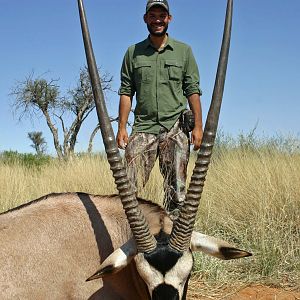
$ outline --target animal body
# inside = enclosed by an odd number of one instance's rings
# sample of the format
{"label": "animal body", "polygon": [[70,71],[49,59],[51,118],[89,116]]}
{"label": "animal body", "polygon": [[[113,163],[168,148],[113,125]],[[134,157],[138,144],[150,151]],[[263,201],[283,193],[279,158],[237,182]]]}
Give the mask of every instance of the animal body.
{"label": "animal body", "polygon": [[[187,282],[192,268],[193,260],[189,249],[178,258],[173,250],[173,256],[166,252],[159,253],[157,262],[148,262],[143,255],[137,253],[136,246],[119,196],[97,196],[81,193],[68,193],[66,194],[51,194],[0,215],[0,300],[17,299],[27,300],[94,299],[112,300],[121,299],[132,300],[151,299],[185,299]],[[166,245],[168,236],[172,228],[172,222],[161,207],[148,201],[139,199],[139,206],[149,225],[150,231],[153,235],[157,236],[161,249]],[[200,250],[225,259],[247,256],[247,252],[237,250],[225,242],[203,235],[194,233],[190,247],[194,250]],[[85,282],[99,268],[104,278]],[[164,292],[165,298],[155,298],[155,292],[163,287],[167,287]]]}
{"label": "animal body", "polygon": [[[126,243],[132,235],[118,196],[95,196],[77,193],[71,194],[51,194],[20,207],[0,215],[0,300],[13,299],[31,300],[50,299],[145,299],[145,285],[137,274],[133,263],[117,274],[102,280],[86,282],[86,279],[96,271],[102,261],[117,248]],[[141,205],[151,216],[151,211],[159,210],[155,205]]]}

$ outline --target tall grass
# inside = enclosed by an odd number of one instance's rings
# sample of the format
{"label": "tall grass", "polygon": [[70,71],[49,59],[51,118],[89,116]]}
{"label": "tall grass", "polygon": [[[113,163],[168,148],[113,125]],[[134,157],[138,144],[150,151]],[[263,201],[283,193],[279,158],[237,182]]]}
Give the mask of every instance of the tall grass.
{"label": "tall grass", "polygon": [[[209,285],[252,283],[257,282],[300,289],[300,153],[298,147],[298,141],[293,139],[276,139],[260,140],[247,136],[240,136],[237,140],[222,137],[217,143],[203,193],[196,224],[196,230],[225,239],[253,253],[253,257],[236,261],[222,261],[200,254],[196,254],[194,277]],[[1,191],[0,198],[1,212],[44,194],[53,192],[78,191],[99,194],[110,194],[116,192],[112,177],[106,159],[99,155],[78,157],[66,162],[54,160],[38,168],[30,168],[21,164],[8,164],[0,160],[0,183]],[[140,190],[140,196],[161,203],[163,198],[162,185],[162,178],[156,165],[145,188]],[[191,174],[195,158],[192,156],[189,167],[189,178]]]}
{"label": "tall grass", "polygon": [[0,160],[0,185],[1,189],[0,200],[0,210],[4,211],[28,201],[49,193],[72,192],[88,192],[94,194],[111,194],[117,192],[106,159],[101,155],[96,156],[89,156],[75,157],[69,161],[62,161],[55,159],[42,166],[36,167],[17,163],[9,164]]}
{"label": "tall grass", "polygon": [[300,185],[300,154],[286,154],[268,149],[257,151],[240,149],[223,152],[218,158],[214,160],[211,168],[199,212],[197,227],[202,230],[230,240],[240,247],[250,250],[254,254],[253,258],[231,263],[225,262],[215,266],[205,257],[199,257],[199,270],[208,263],[207,269],[214,268],[213,272],[209,272],[210,279],[227,282],[230,278],[235,279],[237,275],[242,279],[280,285],[287,284],[300,288]]}

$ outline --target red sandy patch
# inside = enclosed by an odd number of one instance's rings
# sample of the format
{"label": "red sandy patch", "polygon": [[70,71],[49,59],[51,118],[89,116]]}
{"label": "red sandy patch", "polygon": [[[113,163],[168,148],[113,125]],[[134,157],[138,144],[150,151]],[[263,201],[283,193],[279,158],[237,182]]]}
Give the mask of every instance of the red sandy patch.
{"label": "red sandy patch", "polygon": [[253,286],[247,287],[237,291],[224,291],[223,296],[217,292],[213,295],[209,296],[198,296],[195,286],[189,293],[188,300],[210,300],[214,299],[231,300],[300,300],[300,292],[287,291],[280,289],[263,286]]}

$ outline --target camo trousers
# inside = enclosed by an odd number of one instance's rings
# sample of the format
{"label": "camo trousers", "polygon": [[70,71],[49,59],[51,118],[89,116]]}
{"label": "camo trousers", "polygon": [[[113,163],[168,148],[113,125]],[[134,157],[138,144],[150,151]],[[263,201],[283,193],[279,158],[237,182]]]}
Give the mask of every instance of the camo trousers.
{"label": "camo trousers", "polygon": [[135,133],[130,136],[128,144],[125,151],[125,156],[127,164],[127,170],[129,179],[137,192],[137,175],[143,186],[147,183],[152,169],[158,156],[159,159],[159,165],[160,171],[164,179],[164,206],[167,211],[176,215],[179,211],[185,198],[185,186],[187,174],[187,168],[190,151],[190,144],[188,134],[183,131],[178,120],[170,131],[162,127],[158,135],[146,133]]}

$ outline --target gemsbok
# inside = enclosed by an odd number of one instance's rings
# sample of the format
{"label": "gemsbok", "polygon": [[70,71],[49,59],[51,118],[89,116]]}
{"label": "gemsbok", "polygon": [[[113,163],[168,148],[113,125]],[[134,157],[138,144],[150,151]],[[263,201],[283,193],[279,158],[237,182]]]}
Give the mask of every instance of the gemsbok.
{"label": "gemsbok", "polygon": [[186,197],[185,203],[177,219],[172,221],[162,207],[149,201],[137,199],[130,185],[117,147],[105,104],[88,29],[82,0],[78,1],[83,38],[99,121],[107,156],[120,195],[98,196],[81,193],[50,194],[6,212],[0,215],[0,299],[43,300],[77,299],[130,300],[158,299],[165,300],[186,299],[189,278],[193,267],[193,258],[192,251],[201,251],[222,259],[232,259],[250,256],[249,252],[240,250],[224,241],[193,231],[194,225],[215,138],[224,86],[230,40],[233,0],[228,0],[222,46],[212,100],[205,127],[203,139]]}

